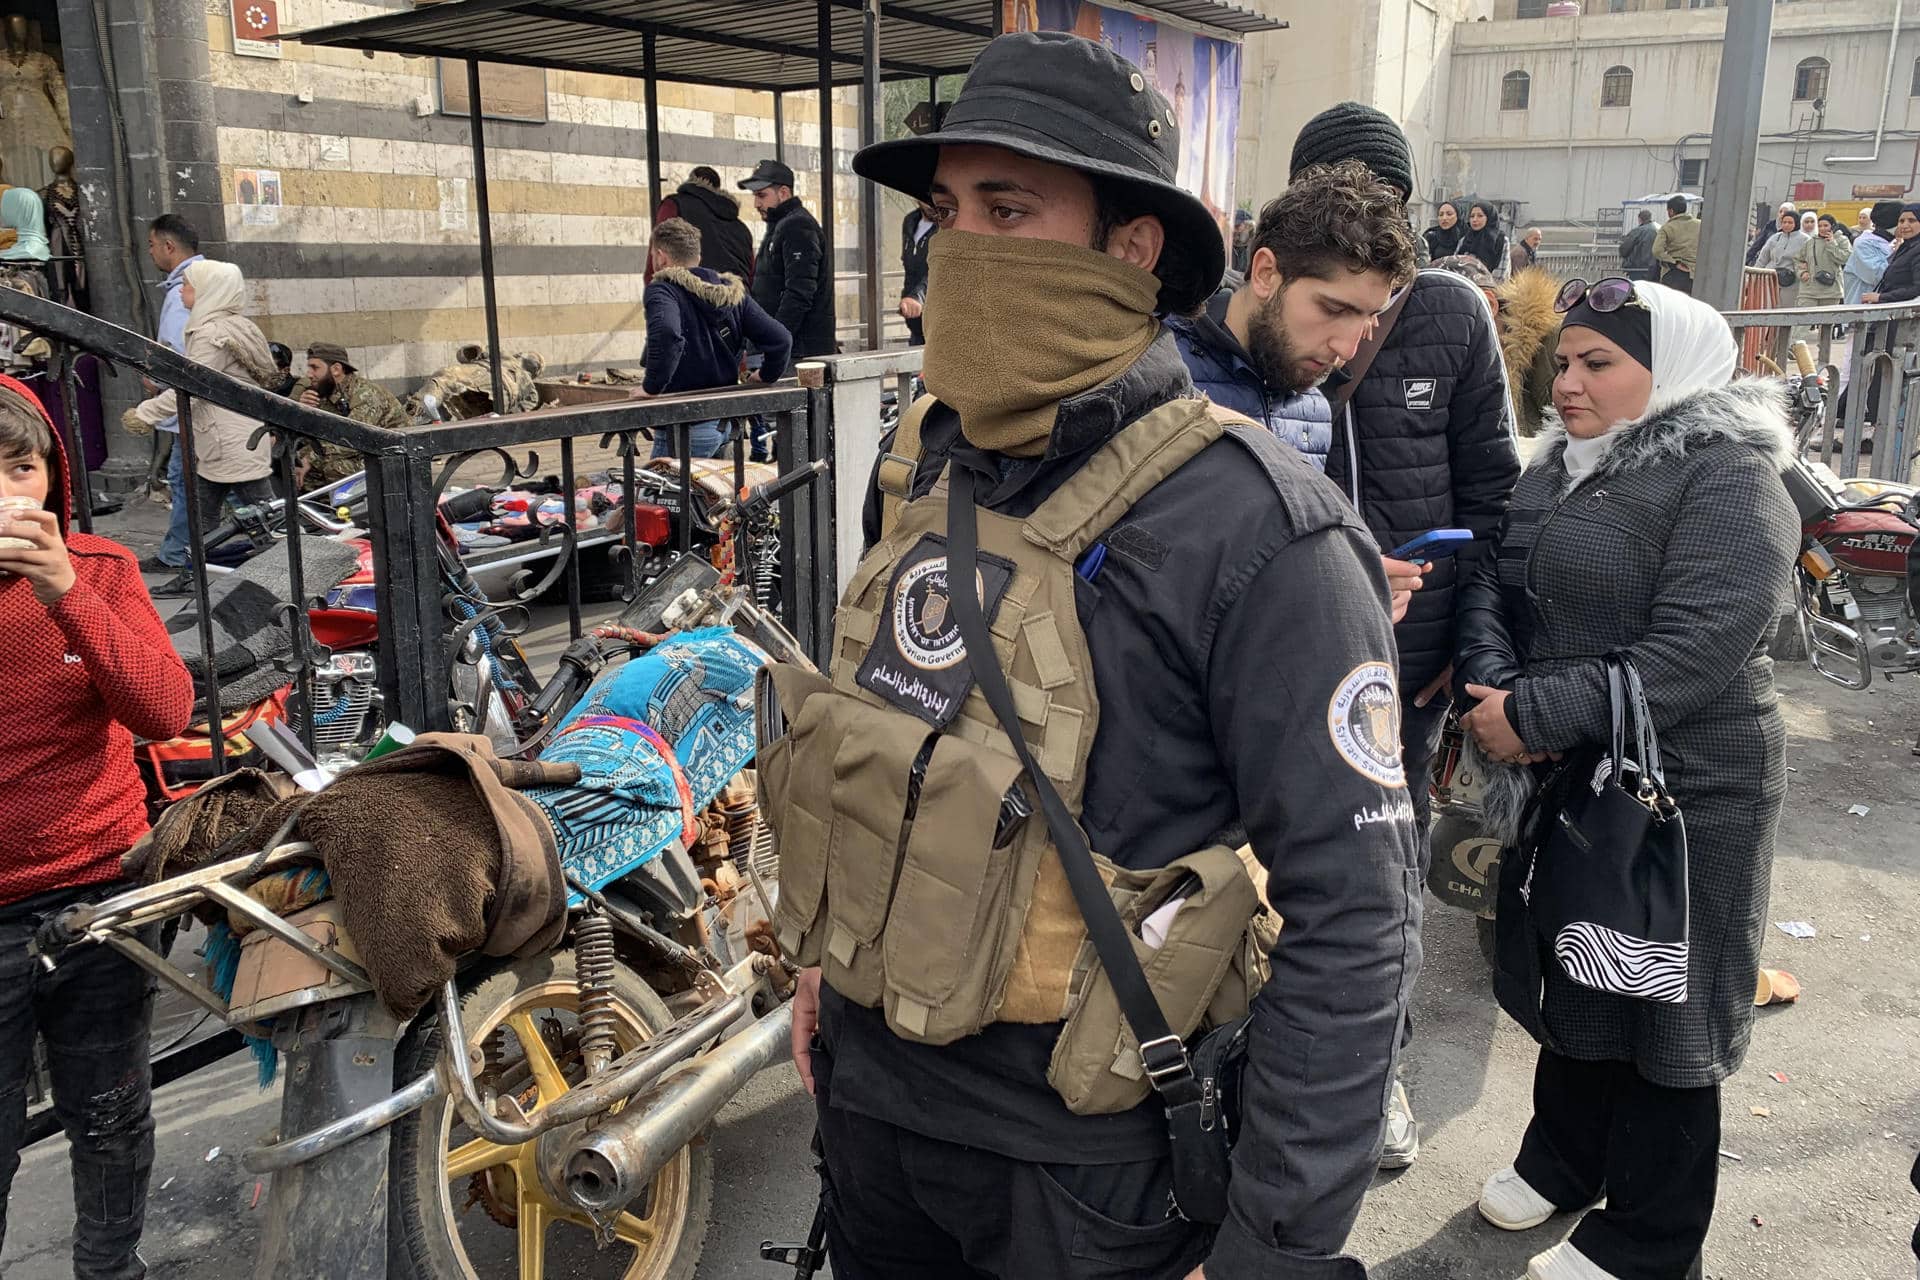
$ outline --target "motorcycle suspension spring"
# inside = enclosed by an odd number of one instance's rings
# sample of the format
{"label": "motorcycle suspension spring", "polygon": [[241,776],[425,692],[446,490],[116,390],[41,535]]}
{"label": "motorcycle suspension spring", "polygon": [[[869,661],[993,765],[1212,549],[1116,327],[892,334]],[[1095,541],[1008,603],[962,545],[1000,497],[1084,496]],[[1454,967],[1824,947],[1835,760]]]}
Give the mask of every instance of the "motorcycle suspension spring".
{"label": "motorcycle suspension spring", "polygon": [[613,986],[616,966],[614,927],[610,918],[598,911],[590,911],[579,919],[575,929],[576,968],[579,1003],[579,1038],[582,1057],[590,1075],[603,1070],[615,1056],[615,1019]]}

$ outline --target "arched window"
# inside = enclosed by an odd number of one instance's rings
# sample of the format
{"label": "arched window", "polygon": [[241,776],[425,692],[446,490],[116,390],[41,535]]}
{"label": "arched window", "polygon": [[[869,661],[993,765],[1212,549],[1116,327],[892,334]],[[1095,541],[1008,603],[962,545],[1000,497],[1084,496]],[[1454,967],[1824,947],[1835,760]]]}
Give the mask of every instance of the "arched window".
{"label": "arched window", "polygon": [[1529,107],[1530,91],[1530,76],[1524,71],[1515,70],[1506,74],[1502,81],[1500,110],[1525,110]]}
{"label": "arched window", "polygon": [[1914,66],[1910,96],[1920,97],[1920,59],[1916,59]]}
{"label": "arched window", "polygon": [[1795,69],[1793,101],[1808,101],[1827,98],[1830,64],[1825,58],[1812,57],[1802,60]]}
{"label": "arched window", "polygon": [[1601,107],[1625,107],[1631,105],[1633,81],[1633,71],[1624,65],[1616,65],[1604,71],[1601,103]]}

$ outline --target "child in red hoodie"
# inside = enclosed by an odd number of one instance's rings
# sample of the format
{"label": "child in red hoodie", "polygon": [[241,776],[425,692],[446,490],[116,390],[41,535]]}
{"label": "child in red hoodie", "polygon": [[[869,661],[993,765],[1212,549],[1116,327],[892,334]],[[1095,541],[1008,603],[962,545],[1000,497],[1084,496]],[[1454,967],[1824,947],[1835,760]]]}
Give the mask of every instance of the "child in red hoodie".
{"label": "child in red hoodie", "polygon": [[148,1050],[151,982],[137,966],[105,947],[75,947],[49,972],[27,954],[38,922],[70,903],[104,895],[120,875],[120,855],[147,829],[143,786],[133,760],[133,736],[173,738],[190,723],[193,685],[152,606],[132,554],[112,541],[68,530],[67,463],[58,437],[37,400],[17,381],[0,375],[0,498],[31,497],[39,510],[0,512],[0,840],[0,1241],[4,1241],[5,1205],[25,1132],[25,1091],[36,1032],[46,1041],[57,1112],[71,1144],[75,1201],[74,1274],[82,1280],[138,1280],[147,1273],[138,1254],[153,1147]]}

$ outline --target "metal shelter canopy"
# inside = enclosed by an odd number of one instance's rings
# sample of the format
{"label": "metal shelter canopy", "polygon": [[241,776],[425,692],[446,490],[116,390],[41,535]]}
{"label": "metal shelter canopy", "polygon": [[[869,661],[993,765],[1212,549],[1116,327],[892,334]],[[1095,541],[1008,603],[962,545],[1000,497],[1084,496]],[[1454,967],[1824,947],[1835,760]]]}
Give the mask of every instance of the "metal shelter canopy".
{"label": "metal shelter canopy", "polygon": [[[639,78],[645,82],[649,213],[658,208],[663,195],[657,86],[660,79],[773,93],[776,157],[784,159],[783,93],[803,89],[819,92],[819,197],[829,289],[835,288],[834,167],[832,88],[859,84],[861,145],[880,140],[880,80],[926,78],[930,100],[937,95],[937,76],[965,73],[978,53],[1001,29],[1003,0],[443,0],[406,11],[308,31],[292,37],[310,45],[466,61],[483,284],[496,407],[504,403],[479,73],[482,62]],[[1173,19],[1231,38],[1287,26],[1241,0],[1173,0],[1128,4],[1122,4],[1155,19]],[[869,183],[861,191],[862,297],[868,347],[882,347],[879,190]]]}
{"label": "metal shelter canopy", "polygon": [[[821,87],[821,53],[829,59],[833,86],[862,84],[867,59],[862,56],[865,0],[655,0],[448,0],[407,11],[311,31],[296,37],[309,44],[411,55],[466,59],[773,92]],[[879,59],[882,76],[890,80],[962,73],[999,29],[1000,0],[881,0],[877,7],[885,24],[886,46]],[[1162,0],[1134,6],[1151,17],[1176,19],[1234,37],[1284,26],[1239,0]],[[820,10],[829,13],[823,31]]]}

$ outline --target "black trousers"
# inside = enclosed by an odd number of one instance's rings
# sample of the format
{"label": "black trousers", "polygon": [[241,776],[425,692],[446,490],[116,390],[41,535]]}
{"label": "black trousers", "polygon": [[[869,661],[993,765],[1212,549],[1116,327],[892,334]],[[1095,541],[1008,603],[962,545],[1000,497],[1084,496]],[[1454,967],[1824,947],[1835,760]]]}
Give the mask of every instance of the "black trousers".
{"label": "black trousers", "polygon": [[837,1280],[1088,1280],[1181,1280],[1206,1259],[1213,1231],[1169,1215],[1171,1176],[1169,1160],[1101,1166],[1027,1164],[983,1150],[940,1141],[832,1105],[830,1057],[817,1049],[813,1053],[819,1131],[831,1200],[829,1243],[831,1269]]}
{"label": "black trousers", "polygon": [[1677,1090],[1649,1083],[1629,1063],[1576,1061],[1543,1048],[1535,1071],[1534,1110],[1515,1168],[1530,1186],[1562,1209],[1577,1210],[1605,1195],[1606,1207],[1588,1211],[1569,1239],[1576,1249],[1618,1280],[1699,1280],[1703,1250],[1716,1198],[1721,1117],[1718,1086]]}
{"label": "black trousers", "polygon": [[70,950],[49,973],[26,950],[40,916],[34,902],[0,908],[0,1241],[5,1240],[5,1202],[19,1165],[26,1118],[27,1085],[36,1031],[46,1040],[55,1109],[69,1141],[76,1220],[72,1262],[77,1280],[142,1280],[147,1270],[136,1251],[142,1234],[154,1145],[148,1052],[152,985],[145,972],[106,947],[86,946]]}
{"label": "black trousers", "polygon": [[257,479],[235,482],[212,481],[195,476],[192,483],[203,535],[210,532],[224,519],[224,504],[230,496],[237,504],[253,504],[271,500],[275,495],[273,476],[264,476]]}
{"label": "black trousers", "polygon": [[1694,281],[1693,274],[1674,267],[1665,267],[1659,282],[1678,291],[1691,295],[1693,291]]}
{"label": "black trousers", "polygon": [[[1403,770],[1415,815],[1421,885],[1426,883],[1432,857],[1430,833],[1432,822],[1430,780],[1451,699],[1443,692],[1438,694],[1424,707],[1416,707],[1413,694],[1403,694],[1401,734]],[[1401,1031],[1401,1049],[1413,1040],[1413,1019],[1410,1005]]]}

